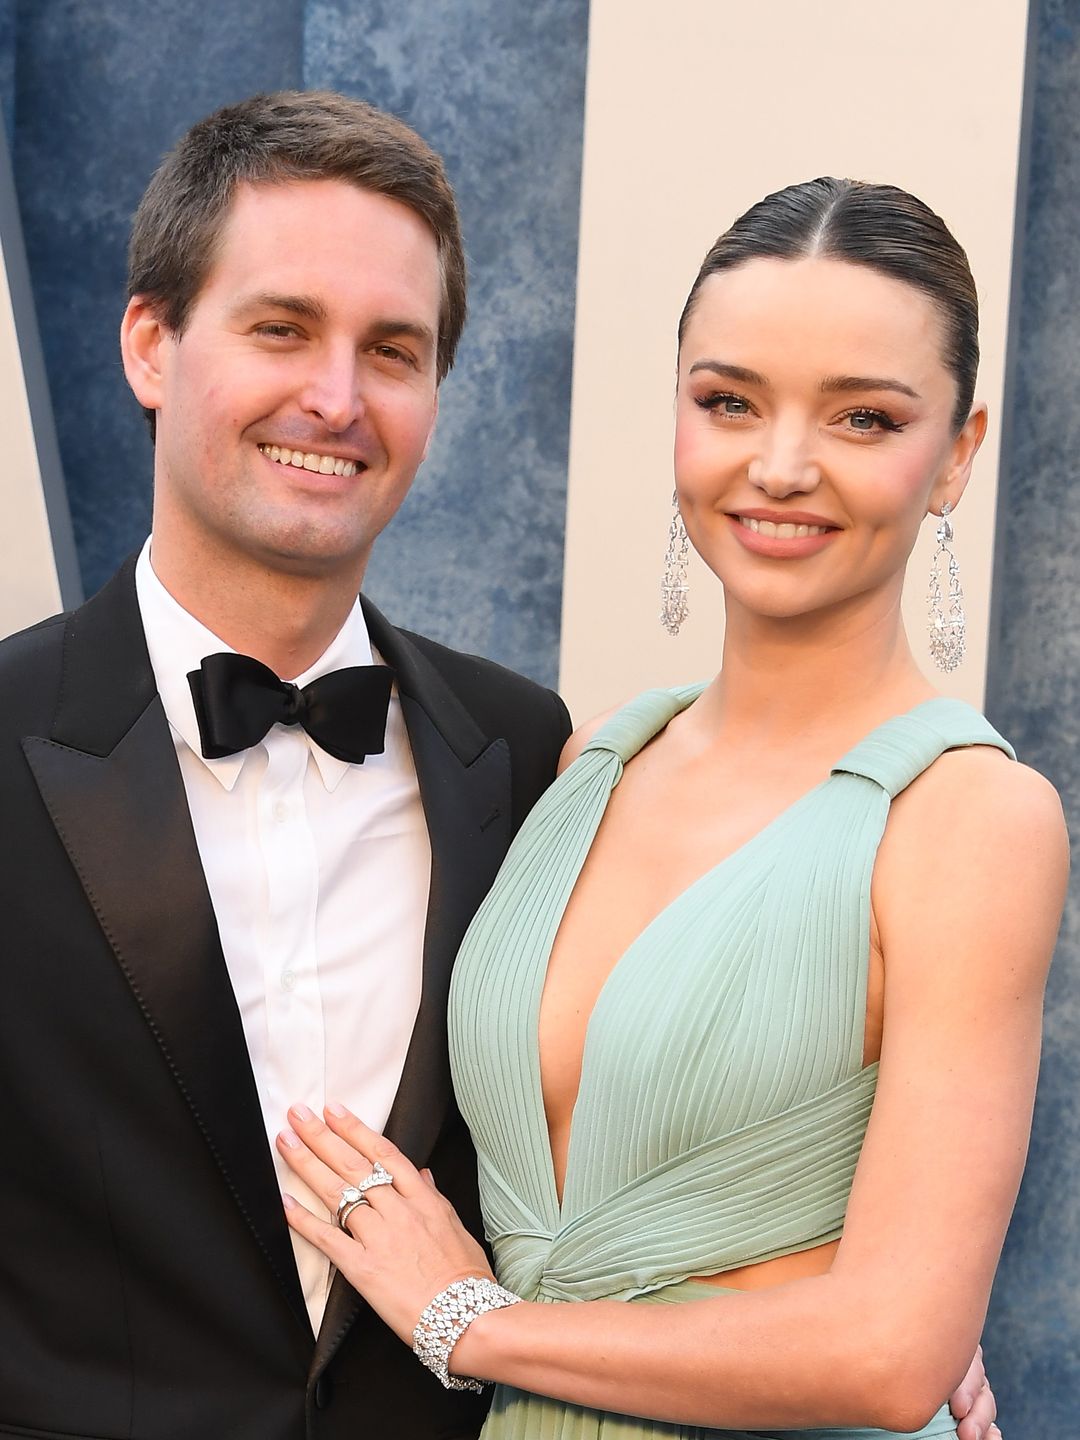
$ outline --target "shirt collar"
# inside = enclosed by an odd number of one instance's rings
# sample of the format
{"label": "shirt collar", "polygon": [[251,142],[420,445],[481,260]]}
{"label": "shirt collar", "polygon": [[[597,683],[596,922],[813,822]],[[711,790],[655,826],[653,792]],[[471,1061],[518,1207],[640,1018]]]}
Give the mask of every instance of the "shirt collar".
{"label": "shirt collar", "polygon": [[[251,751],[245,751],[219,759],[206,759],[202,754],[198,725],[187,676],[210,654],[234,650],[183,608],[159,580],[151,564],[151,536],[145,543],[137,560],[135,576],[136,591],[153,673],[167,719],[174,733],[199,759],[228,792],[232,790]],[[349,666],[372,665],[374,658],[362,610],[357,600],[335,638],[316,662],[294,681],[301,687],[329,672]],[[327,792],[333,792],[351,765],[330,755],[301,731],[309,747]]]}

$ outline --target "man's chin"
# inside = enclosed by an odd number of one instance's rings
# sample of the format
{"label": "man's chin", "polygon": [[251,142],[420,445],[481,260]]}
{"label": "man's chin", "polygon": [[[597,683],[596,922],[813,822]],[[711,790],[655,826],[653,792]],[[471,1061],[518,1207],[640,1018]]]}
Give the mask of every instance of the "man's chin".
{"label": "man's chin", "polygon": [[355,538],[306,532],[263,533],[253,547],[253,552],[268,569],[283,575],[314,580],[332,578],[351,573],[361,576],[371,548],[370,544],[363,545]]}

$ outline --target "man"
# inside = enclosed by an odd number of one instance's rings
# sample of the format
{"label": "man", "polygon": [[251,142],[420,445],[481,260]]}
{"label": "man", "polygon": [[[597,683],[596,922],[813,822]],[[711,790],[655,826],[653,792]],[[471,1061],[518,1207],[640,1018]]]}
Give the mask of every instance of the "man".
{"label": "man", "polygon": [[0,1064],[7,1109],[7,1159],[0,1191],[0,1434],[186,1440],[354,1440],[362,1433],[412,1440],[475,1436],[483,1414],[473,1396],[444,1391],[312,1250],[288,1236],[272,1140],[291,1101],[344,1100],[431,1170],[459,1211],[478,1229],[472,1151],[449,1092],[443,1012],[453,953],[524,814],[550,779],[570,724],[558,697],[506,671],[397,630],[358,595],[370,551],[422,463],[464,318],[465,273],[455,205],[438,158],[402,123],[342,96],[289,94],[251,99],[195,126],[158,170],[135,217],[122,348],[126,376],[155,429],[153,540],[91,601],[0,646],[0,804],[4,818],[0,897],[6,922]]}
{"label": "man", "polygon": [[[7,1000],[0,1008],[0,1067],[14,1119],[0,1200],[0,1433],[273,1440],[290,1436],[473,1436],[482,1416],[473,1398],[444,1391],[303,1241],[292,1247],[271,1146],[290,1102],[348,1098],[427,1165],[478,1226],[470,1143],[450,1099],[444,1010],[452,956],[522,817],[551,778],[570,723],[558,697],[502,669],[399,632],[357,596],[374,539],[399,506],[425,453],[464,317],[465,273],[455,204],[438,159],[405,125],[342,97],[290,95],[250,100],[195,127],[156,174],[135,220],[122,348],[126,375],[155,426],[153,542],[82,609],[5,642],[0,668],[8,708],[0,767]],[[376,660],[394,675],[384,747],[378,715],[366,758],[340,752],[341,736],[279,723],[231,754],[199,731],[219,699],[190,689],[206,656],[235,649],[299,684]],[[344,741],[370,724],[364,713],[344,726]]]}

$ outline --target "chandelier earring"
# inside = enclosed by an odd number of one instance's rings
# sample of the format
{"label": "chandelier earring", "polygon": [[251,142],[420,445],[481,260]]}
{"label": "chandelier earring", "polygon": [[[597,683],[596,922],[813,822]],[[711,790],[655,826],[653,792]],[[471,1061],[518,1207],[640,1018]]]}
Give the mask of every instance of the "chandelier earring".
{"label": "chandelier earring", "polygon": [[688,566],[689,540],[678,504],[678,492],[674,489],[672,499],[672,510],[661,590],[660,622],[669,635],[676,636],[689,615],[688,600]]}
{"label": "chandelier earring", "polygon": [[943,505],[936,533],[938,544],[931,563],[929,590],[929,632],[931,657],[938,668],[945,672],[953,672],[964,659],[966,645],[966,623],[963,605],[963,591],[960,584],[958,563],[951,547],[954,537],[954,529],[950,517],[952,506],[948,501]]}

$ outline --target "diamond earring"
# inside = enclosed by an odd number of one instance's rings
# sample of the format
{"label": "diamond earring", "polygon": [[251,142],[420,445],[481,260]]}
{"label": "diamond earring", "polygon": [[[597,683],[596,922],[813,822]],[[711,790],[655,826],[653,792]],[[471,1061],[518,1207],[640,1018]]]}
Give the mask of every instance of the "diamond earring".
{"label": "diamond earring", "polygon": [[[938,544],[931,564],[929,590],[929,632],[931,657],[938,668],[945,672],[951,672],[959,666],[965,655],[966,643],[966,625],[958,563],[950,547],[955,532],[949,517],[953,507],[947,501],[943,506],[936,533]],[[947,556],[947,596],[943,594],[942,562]]]}
{"label": "diamond earring", "polygon": [[673,511],[670,525],[661,590],[660,622],[669,635],[676,636],[689,615],[687,574],[688,564],[689,540],[678,505],[678,495],[675,489],[672,498]]}

